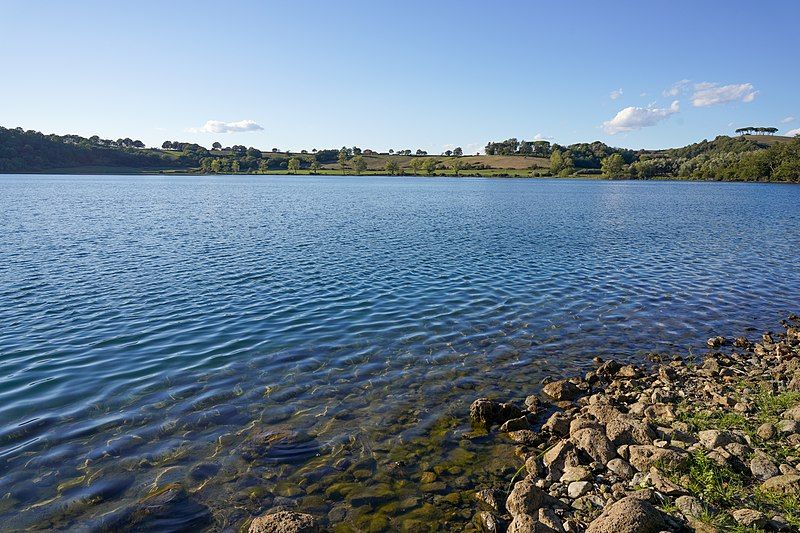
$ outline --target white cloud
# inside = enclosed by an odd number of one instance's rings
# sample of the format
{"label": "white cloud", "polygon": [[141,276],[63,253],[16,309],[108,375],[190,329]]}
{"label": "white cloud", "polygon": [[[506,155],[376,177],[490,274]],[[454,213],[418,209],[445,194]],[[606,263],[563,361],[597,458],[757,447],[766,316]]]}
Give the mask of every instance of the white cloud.
{"label": "white cloud", "polygon": [[534,141],[541,141],[546,140],[548,141],[553,139],[553,137],[551,136],[546,136],[540,133],[537,133],[533,138]]}
{"label": "white cloud", "polygon": [[674,83],[670,88],[662,92],[663,96],[668,97],[676,97],[686,89],[690,84],[690,80],[684,79]]}
{"label": "white cloud", "polygon": [[657,108],[650,106],[644,108],[632,106],[623,109],[616,114],[611,120],[604,122],[602,126],[605,131],[612,135],[617,133],[638,130],[644,127],[652,126],[674,114],[679,112],[679,100],[674,100],[669,108]]}
{"label": "white cloud", "polygon": [[788,116],[784,118],[779,122],[786,124],[787,123],[793,122],[795,119],[795,117],[793,116]]}
{"label": "white cloud", "polygon": [[219,134],[245,132],[260,131],[264,129],[262,126],[251,120],[243,120],[235,122],[224,122],[216,120],[208,120],[201,128],[189,128],[188,131],[198,133],[208,133]]}
{"label": "white cloud", "polygon": [[703,82],[695,85],[691,100],[694,107],[703,107],[737,101],[748,102],[752,102],[755,97],[758,93],[751,83],[733,84],[721,86],[715,83]]}
{"label": "white cloud", "polygon": [[799,135],[800,135],[800,128],[795,128],[797,129],[790,130],[785,133],[785,135],[789,137],[793,137]]}
{"label": "white cloud", "polygon": [[623,90],[624,89],[620,88],[618,89],[610,92],[609,96],[611,100],[616,100],[622,96],[623,94]]}

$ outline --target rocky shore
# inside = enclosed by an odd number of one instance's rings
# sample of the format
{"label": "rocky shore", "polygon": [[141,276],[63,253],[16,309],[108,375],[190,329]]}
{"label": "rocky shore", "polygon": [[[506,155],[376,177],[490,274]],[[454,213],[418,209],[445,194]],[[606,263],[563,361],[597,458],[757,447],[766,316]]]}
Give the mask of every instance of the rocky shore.
{"label": "rocky shore", "polygon": [[[782,323],[782,333],[766,333],[759,339],[712,337],[701,357],[651,354],[641,366],[596,358],[594,369],[581,377],[545,381],[530,387],[534,393],[518,404],[483,398],[473,401],[469,412],[473,429],[461,439],[487,439],[513,443],[519,463],[507,469],[515,474],[473,481],[477,486],[456,488],[454,494],[472,502],[474,520],[468,529],[489,532],[527,533],[578,532],[596,533],[800,531],[800,318],[793,316]],[[275,508],[245,524],[250,533],[336,531],[358,531],[290,508]],[[409,531],[433,531],[453,529],[448,524],[416,523]],[[388,521],[384,530],[395,529]]]}
{"label": "rocky shore", "polygon": [[755,344],[742,336],[733,340],[717,336],[708,340],[708,352],[699,359],[652,355],[647,368],[596,359],[596,368],[583,377],[547,382],[539,395],[528,396],[523,407],[482,398],[474,401],[469,412],[474,424],[496,428],[518,444],[518,454],[524,463],[510,484],[484,488],[476,492],[476,522],[486,531],[516,533],[543,532],[640,533],[667,531],[800,531],[800,330],[797,316],[792,316],[780,334],[765,333]]}

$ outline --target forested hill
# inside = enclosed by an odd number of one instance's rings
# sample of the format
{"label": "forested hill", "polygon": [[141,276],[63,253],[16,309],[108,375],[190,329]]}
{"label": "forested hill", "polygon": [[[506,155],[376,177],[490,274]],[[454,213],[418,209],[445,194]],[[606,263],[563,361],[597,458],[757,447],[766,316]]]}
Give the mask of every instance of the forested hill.
{"label": "forested hill", "polygon": [[157,151],[144,149],[144,144],[130,139],[106,140],[97,137],[85,138],[75,135],[47,135],[34,131],[25,131],[21,128],[9,129],[0,127],[0,172],[39,172],[54,169],[67,169],[79,167],[90,167],[148,169],[179,168],[193,162],[183,161]]}
{"label": "forested hill", "polygon": [[269,152],[243,146],[224,147],[216,141],[211,150],[194,143],[167,141],[159,148],[146,148],[142,142],[128,138],[112,140],[74,135],[46,135],[38,132],[0,127],[0,173],[39,173],[54,172],[77,173],[220,173],[391,174],[477,176],[593,176],[611,179],[656,179],[661,178],[750,181],[783,181],[800,182],[800,137],[793,138],[762,135],[723,136],[679,148],[663,150],[635,150],[612,147],[598,141],[563,146],[545,141],[519,141],[514,138],[486,144],[485,155],[464,155],[460,148],[437,155],[429,155],[426,151],[405,149],[380,153],[359,147],[305,151],[298,153],[281,152],[275,147]]}

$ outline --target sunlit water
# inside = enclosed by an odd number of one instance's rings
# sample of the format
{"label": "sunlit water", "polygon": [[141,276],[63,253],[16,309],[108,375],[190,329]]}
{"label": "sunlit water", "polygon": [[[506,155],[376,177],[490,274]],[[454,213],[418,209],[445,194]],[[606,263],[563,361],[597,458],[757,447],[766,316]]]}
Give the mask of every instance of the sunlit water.
{"label": "sunlit water", "polygon": [[[511,446],[498,439],[464,439],[469,402],[480,396],[520,399],[534,391],[543,375],[584,372],[594,355],[639,360],[645,352],[699,350],[710,334],[756,334],[800,307],[800,186],[767,184],[345,177],[107,177],[1,176],[0,187],[0,516],[4,528],[103,528],[126,523],[125,512],[143,496],[178,482],[212,517],[195,523],[193,511],[175,512],[168,527],[236,528],[250,515],[277,505],[298,505],[328,523],[346,523],[357,529],[424,528],[435,520],[464,525],[471,516],[465,493],[472,483],[509,475]],[[435,471],[438,483],[420,484],[420,473]]]}

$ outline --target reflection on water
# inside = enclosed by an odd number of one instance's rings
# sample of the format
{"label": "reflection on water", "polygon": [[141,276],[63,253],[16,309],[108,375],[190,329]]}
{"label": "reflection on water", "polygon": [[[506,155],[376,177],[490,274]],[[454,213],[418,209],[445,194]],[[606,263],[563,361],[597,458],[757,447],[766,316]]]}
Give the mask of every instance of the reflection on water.
{"label": "reflection on water", "polygon": [[545,374],[583,371],[594,355],[636,358],[647,352],[699,347],[711,333],[747,333],[746,327],[767,328],[800,306],[800,188],[786,185],[384,178],[208,177],[78,177],[4,176],[0,180],[0,516],[7,527],[118,528],[235,527],[252,514],[275,505],[303,507],[327,522],[361,529],[425,529],[433,520],[462,530],[471,518],[468,488],[472,482],[513,475],[512,443],[465,435],[467,406],[476,396],[524,397]]}

